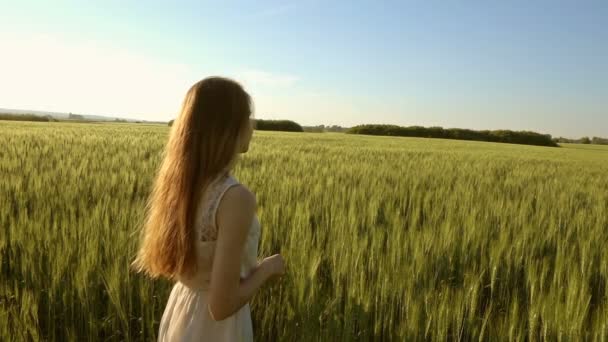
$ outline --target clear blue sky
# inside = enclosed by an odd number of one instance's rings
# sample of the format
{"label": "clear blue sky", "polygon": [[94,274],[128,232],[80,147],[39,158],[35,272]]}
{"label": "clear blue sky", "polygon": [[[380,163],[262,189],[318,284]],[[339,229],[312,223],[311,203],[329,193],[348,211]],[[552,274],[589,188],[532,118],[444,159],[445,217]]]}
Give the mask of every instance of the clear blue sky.
{"label": "clear blue sky", "polygon": [[185,90],[198,79],[211,75],[226,75],[241,81],[254,97],[257,117],[291,119],[304,125],[380,123],[484,129],[533,130],[558,136],[575,137],[586,135],[608,137],[608,1],[448,1],[398,1],[225,1],[220,2],[192,1],[6,1],[0,2],[0,79],[0,107],[103,114],[152,120],[167,120],[175,116]]}

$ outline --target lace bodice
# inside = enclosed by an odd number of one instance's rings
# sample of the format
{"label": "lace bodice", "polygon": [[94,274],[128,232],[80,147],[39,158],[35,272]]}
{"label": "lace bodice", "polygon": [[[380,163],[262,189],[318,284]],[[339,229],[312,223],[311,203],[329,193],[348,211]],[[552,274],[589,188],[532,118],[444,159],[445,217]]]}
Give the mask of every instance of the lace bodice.
{"label": "lace bodice", "polygon": [[[195,220],[196,244],[198,260],[198,268],[196,274],[189,279],[181,276],[177,279],[189,287],[203,290],[207,289],[210,281],[212,267],[218,233],[218,228],[216,225],[216,212],[220,201],[225,192],[232,186],[240,184],[227,170],[214,179],[210,184],[208,189],[202,197],[197,209],[197,214]],[[246,277],[253,267],[257,266],[257,252],[260,235],[260,224],[257,215],[254,215],[244,249],[241,265],[241,278]]]}
{"label": "lace bodice", "polygon": [[198,233],[197,239],[200,241],[215,241],[217,238],[217,229],[215,215],[221,198],[226,191],[232,186],[239,184],[239,182],[228,172],[224,172],[213,180],[202,198],[198,207],[195,226]]}

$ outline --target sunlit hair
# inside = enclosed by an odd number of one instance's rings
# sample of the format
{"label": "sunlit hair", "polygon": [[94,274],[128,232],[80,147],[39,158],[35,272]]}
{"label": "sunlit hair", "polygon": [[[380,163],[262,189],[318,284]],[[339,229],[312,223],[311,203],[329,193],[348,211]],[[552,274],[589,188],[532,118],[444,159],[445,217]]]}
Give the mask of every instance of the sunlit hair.
{"label": "sunlit hair", "polygon": [[140,247],[131,266],[135,271],[144,273],[152,278],[163,277],[174,280],[179,275],[191,275],[196,269],[195,237],[194,224],[196,205],[210,182],[233,164],[238,152],[239,136],[248,123],[252,110],[251,97],[238,83],[230,79],[221,77],[209,77],[198,82],[189,89],[183,101],[180,114],[173,123],[151,193],[146,206],[144,222],[140,234]]}

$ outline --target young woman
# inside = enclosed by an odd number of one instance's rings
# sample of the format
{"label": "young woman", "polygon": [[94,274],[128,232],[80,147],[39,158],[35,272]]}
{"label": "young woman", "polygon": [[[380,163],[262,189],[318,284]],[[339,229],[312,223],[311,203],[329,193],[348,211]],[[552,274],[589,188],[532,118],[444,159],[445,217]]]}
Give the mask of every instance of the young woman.
{"label": "young woman", "polygon": [[191,86],[185,97],[180,114],[173,123],[162,161],[146,209],[146,219],[141,234],[141,245],[132,267],[138,272],[142,272],[153,278],[165,277],[175,282],[160,322],[158,341],[253,341],[253,335],[249,300],[267,280],[281,276],[285,271],[284,259],[278,253],[258,262],[257,251],[260,234],[260,225],[256,213],[256,200],[253,193],[231,174],[240,153],[247,153],[253,130],[251,97],[236,81],[220,77],[209,77]]}

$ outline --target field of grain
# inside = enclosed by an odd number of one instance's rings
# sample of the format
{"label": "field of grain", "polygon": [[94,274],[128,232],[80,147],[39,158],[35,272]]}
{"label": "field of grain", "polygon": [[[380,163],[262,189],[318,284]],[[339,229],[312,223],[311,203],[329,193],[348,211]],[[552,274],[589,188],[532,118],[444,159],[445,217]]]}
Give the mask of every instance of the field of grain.
{"label": "field of grain", "polygon": [[[233,173],[256,194],[262,231],[259,256],[282,252],[288,266],[284,280],[264,287],[251,303],[257,341],[482,340],[608,340],[608,146],[568,145],[558,148],[433,139],[360,136],[331,133],[285,133],[256,131],[249,150]],[[108,124],[30,123],[0,121],[0,341],[44,340],[49,341],[153,341],[172,284],[161,280],[153,281],[128,271],[138,243],[136,231],[169,128],[155,125]]]}

